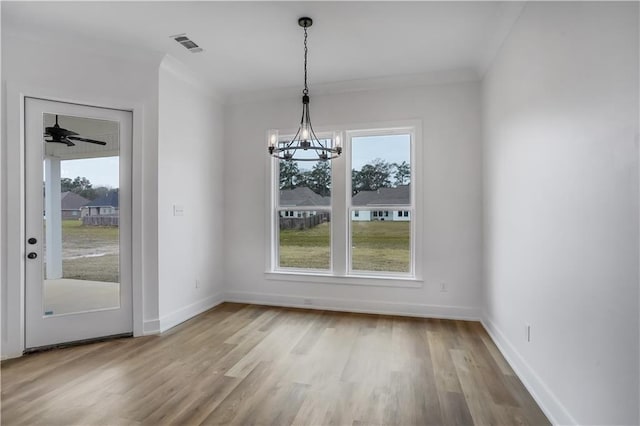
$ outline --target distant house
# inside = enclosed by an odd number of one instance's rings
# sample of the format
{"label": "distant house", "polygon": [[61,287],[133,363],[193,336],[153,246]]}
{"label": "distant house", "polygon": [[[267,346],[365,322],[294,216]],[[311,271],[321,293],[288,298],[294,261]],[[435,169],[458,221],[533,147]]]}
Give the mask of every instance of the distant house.
{"label": "distant house", "polygon": [[290,189],[280,190],[280,206],[283,207],[291,206],[293,210],[286,210],[280,211],[280,217],[294,217],[299,218],[317,215],[317,212],[305,210],[303,211],[295,210],[295,207],[302,207],[321,206],[326,207],[330,206],[331,200],[330,196],[324,197],[314,192],[307,187],[296,187],[298,188]]}
{"label": "distant house", "polygon": [[[411,204],[411,196],[410,185],[401,185],[397,187],[381,188],[375,191],[361,191],[352,197],[352,204],[354,208],[351,215],[353,221],[386,221],[410,221],[410,214],[409,210],[400,208],[394,210],[389,209],[389,205],[397,205],[402,206]],[[383,206],[387,207],[384,209],[375,209],[376,206]],[[358,207],[366,208],[366,210],[354,210]]]}
{"label": "distant house", "polygon": [[89,200],[73,192],[68,191],[61,193],[61,215],[62,219],[79,219],[81,216],[81,209]]}
{"label": "distant house", "polygon": [[116,216],[119,212],[119,194],[118,190],[111,190],[107,194],[92,201],[87,202],[82,208],[81,217],[89,216]]}

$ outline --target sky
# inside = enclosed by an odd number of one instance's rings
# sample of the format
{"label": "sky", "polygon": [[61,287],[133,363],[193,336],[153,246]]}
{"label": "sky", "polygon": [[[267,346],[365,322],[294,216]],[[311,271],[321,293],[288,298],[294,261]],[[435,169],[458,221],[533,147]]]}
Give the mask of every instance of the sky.
{"label": "sky", "polygon": [[354,137],[352,140],[352,169],[360,170],[362,166],[377,158],[382,159],[389,163],[397,163],[399,164],[405,161],[410,164],[410,135],[407,134],[403,135],[374,136],[368,137]]}
{"label": "sky", "polygon": [[119,188],[119,157],[107,157],[83,159],[71,160],[65,160],[61,161],[61,177],[65,178],[86,177],[92,183],[93,187],[105,186],[115,188]]}
{"label": "sky", "polygon": [[[352,169],[359,170],[366,164],[377,158],[382,159],[390,163],[397,163],[399,164],[405,161],[410,164],[410,134],[402,135],[373,136],[363,137],[354,137],[352,140]],[[300,170],[310,170],[315,163],[313,162],[298,162],[298,166]]]}

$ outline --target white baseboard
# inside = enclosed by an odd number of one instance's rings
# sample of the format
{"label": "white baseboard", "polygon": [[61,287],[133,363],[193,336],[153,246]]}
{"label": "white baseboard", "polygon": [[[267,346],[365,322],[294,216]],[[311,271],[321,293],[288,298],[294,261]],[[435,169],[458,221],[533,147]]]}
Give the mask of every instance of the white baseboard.
{"label": "white baseboard", "polygon": [[535,372],[497,326],[485,315],[481,323],[513,370],[553,425],[577,425],[578,423],[571,415],[549,388]]}
{"label": "white baseboard", "polygon": [[164,316],[160,317],[158,331],[162,333],[185,321],[190,319],[199,314],[216,306],[225,301],[224,294],[219,293],[174,311]]}
{"label": "white baseboard", "polygon": [[449,319],[480,321],[480,309],[472,307],[448,306],[387,302],[364,300],[344,299],[273,294],[249,292],[226,292],[224,298],[226,302],[231,302],[311,309],[339,311],[361,313],[395,315]]}
{"label": "white baseboard", "polygon": [[160,333],[160,322],[157,318],[153,320],[145,320],[143,324],[143,335],[151,335]]}

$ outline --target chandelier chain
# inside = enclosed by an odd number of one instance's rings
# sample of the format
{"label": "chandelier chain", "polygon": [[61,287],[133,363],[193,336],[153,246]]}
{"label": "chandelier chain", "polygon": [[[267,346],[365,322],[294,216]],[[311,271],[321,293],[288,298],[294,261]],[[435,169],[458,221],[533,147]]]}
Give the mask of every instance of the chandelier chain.
{"label": "chandelier chain", "polygon": [[307,43],[307,29],[305,26],[304,31],[304,85],[303,94],[306,95],[309,93],[307,81],[307,56],[308,52]]}

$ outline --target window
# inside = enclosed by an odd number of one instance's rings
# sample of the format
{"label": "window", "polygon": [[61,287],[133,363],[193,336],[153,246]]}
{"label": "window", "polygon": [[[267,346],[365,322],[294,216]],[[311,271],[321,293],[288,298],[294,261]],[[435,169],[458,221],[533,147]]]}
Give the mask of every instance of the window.
{"label": "window", "polygon": [[276,268],[282,269],[331,270],[331,162],[303,161],[291,161],[277,160],[278,192],[276,199],[276,210],[282,214],[276,216],[280,218],[277,228],[277,249]]}
{"label": "window", "polygon": [[399,213],[407,209],[407,213],[413,209],[413,198],[411,188],[411,134],[375,134],[371,135],[354,133],[349,139],[351,152],[351,209],[360,212],[366,211],[373,206],[390,208],[383,210],[374,210],[372,216],[378,220],[356,222],[352,220],[350,224],[349,269],[350,273],[379,272],[397,274],[413,274],[412,233],[410,220],[395,220],[401,217],[388,214],[393,208],[404,207]]}
{"label": "window", "polygon": [[[415,127],[354,131],[346,129],[343,156],[329,162],[272,160],[273,194],[274,217],[271,242],[272,252],[270,269],[274,271],[313,272],[339,277],[369,277],[392,278],[397,277],[420,278],[415,264],[417,241],[415,233],[416,195],[415,181],[416,167],[412,161],[415,157]],[[328,140],[331,136],[324,133],[320,140]]]}

